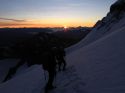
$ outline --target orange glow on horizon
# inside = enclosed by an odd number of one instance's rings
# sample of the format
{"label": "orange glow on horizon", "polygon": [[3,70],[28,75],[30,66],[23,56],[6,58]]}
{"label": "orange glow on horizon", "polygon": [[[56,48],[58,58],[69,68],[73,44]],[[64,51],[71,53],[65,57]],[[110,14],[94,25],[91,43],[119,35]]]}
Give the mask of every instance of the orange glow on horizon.
{"label": "orange glow on horizon", "polygon": [[25,22],[9,22],[11,21],[4,22],[0,22],[0,28],[7,28],[5,27],[12,28],[25,28],[23,27],[30,28],[34,28],[32,27],[37,28],[52,27],[65,27],[63,28],[72,27],[76,27],[80,26],[85,27],[83,26],[90,27],[94,26],[95,22],[89,22],[87,21],[83,22],[79,19],[76,20],[75,18],[75,20],[71,19],[65,19],[61,18],[63,19],[51,19],[37,20],[32,20]]}
{"label": "orange glow on horizon", "polygon": [[[5,25],[1,25],[0,23],[0,28],[7,28],[5,27],[10,28],[25,28],[23,27],[30,28],[38,28],[51,27],[61,27],[68,28],[63,26],[63,25],[49,24],[11,24],[7,25],[9,24]],[[70,25],[67,24],[68,27],[80,27],[78,26],[86,27],[84,26],[89,27],[93,27],[95,25],[90,23],[89,24],[83,25],[78,25],[80,24],[75,25],[71,24],[72,25],[68,24]]]}

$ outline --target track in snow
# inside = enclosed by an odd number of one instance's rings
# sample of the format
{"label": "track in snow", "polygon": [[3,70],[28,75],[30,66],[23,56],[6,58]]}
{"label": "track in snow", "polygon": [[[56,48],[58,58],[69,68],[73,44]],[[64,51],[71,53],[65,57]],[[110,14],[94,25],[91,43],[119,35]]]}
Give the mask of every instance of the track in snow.
{"label": "track in snow", "polygon": [[86,93],[84,90],[85,83],[83,82],[82,81],[80,77],[78,75],[76,71],[74,66],[72,66],[68,67],[65,71],[58,72],[56,76],[56,78],[54,84],[56,87],[56,88],[49,92],[52,93]]}

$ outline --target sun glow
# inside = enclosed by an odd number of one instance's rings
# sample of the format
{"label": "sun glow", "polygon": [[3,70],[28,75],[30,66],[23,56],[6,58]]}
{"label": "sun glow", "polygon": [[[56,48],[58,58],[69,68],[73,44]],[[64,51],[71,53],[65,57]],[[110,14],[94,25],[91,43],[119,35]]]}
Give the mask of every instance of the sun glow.
{"label": "sun glow", "polygon": [[65,26],[64,25],[64,29],[67,29],[69,27]]}

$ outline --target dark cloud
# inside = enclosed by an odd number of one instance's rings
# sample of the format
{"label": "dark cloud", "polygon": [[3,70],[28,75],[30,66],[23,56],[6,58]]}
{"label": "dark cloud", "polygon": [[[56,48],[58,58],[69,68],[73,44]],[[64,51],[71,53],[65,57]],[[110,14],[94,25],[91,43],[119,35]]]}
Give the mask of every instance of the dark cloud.
{"label": "dark cloud", "polygon": [[22,20],[16,19],[4,18],[2,18],[0,17],[1,20],[8,20],[18,22],[26,22],[26,20]]}

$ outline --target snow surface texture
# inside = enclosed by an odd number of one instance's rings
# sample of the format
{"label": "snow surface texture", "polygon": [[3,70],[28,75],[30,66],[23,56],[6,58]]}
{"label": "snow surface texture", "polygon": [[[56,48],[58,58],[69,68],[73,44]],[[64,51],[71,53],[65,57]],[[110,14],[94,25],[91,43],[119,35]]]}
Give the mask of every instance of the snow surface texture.
{"label": "snow surface texture", "polygon": [[125,93],[125,72],[124,74],[125,68],[125,28],[121,28],[123,29],[114,32],[95,42],[91,44],[86,47],[80,49],[74,52],[73,52],[67,56],[67,61],[71,63],[71,64],[75,64],[75,67],[80,76],[86,85],[85,87],[84,85],[84,90],[88,92],[86,93]]}
{"label": "snow surface texture", "polygon": [[[1,83],[0,86],[0,93],[44,93],[44,88],[48,78],[47,79],[48,74],[45,72],[43,70],[41,65],[35,65],[31,67],[26,69],[23,68],[23,72],[18,71],[18,73],[13,78],[8,81],[4,83]],[[85,91],[82,89],[85,85],[85,84],[78,75],[74,66],[73,65],[69,65],[71,66],[68,66],[67,70],[63,72],[64,71],[57,73],[57,75],[55,79],[54,84],[57,88],[53,89],[55,90],[50,91],[50,93],[82,93]]]}

